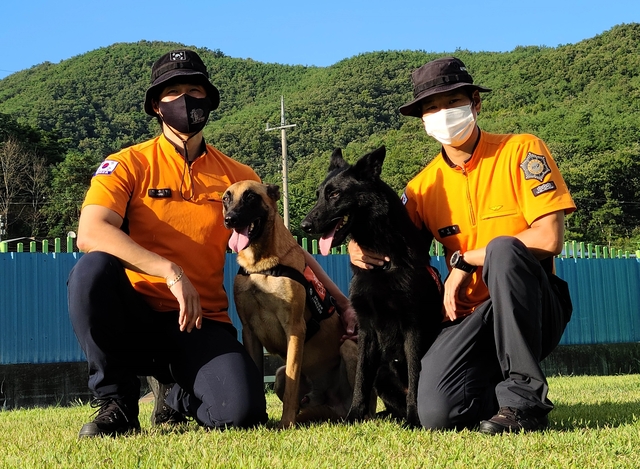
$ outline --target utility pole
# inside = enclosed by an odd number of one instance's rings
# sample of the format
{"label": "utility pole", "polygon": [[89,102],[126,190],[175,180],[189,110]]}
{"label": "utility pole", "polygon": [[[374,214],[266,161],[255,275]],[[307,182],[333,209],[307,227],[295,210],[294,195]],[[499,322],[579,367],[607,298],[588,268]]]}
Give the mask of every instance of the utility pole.
{"label": "utility pole", "polygon": [[286,125],[284,106],[284,99],[281,95],[281,119],[280,126],[276,127],[270,127],[268,122],[266,125],[266,131],[277,130],[281,130],[282,152],[282,179],[283,217],[285,226],[289,229],[289,209],[288,186],[287,148],[286,131],[287,128],[291,128],[296,126],[296,124],[292,124]]}

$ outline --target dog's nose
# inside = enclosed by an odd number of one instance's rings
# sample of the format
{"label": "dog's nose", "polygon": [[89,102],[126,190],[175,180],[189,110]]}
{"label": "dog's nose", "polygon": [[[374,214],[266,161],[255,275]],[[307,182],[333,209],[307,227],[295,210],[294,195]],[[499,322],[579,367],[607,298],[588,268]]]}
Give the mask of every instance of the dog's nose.
{"label": "dog's nose", "polygon": [[312,233],[312,223],[308,220],[305,218],[301,223],[301,225],[300,225],[303,231],[310,234]]}
{"label": "dog's nose", "polygon": [[225,215],[224,220],[224,224],[226,228],[231,228],[235,222],[236,222],[237,218],[234,213],[229,213]]}

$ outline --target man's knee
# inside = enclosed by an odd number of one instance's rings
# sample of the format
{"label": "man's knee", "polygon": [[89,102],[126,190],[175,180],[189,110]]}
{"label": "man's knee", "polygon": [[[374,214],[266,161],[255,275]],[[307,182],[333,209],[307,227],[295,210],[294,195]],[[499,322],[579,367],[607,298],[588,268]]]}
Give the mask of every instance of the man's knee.
{"label": "man's knee", "polygon": [[268,419],[265,402],[259,398],[252,400],[238,401],[231,403],[227,403],[223,406],[215,405],[205,408],[205,404],[200,403],[195,405],[191,404],[192,409],[188,414],[194,416],[200,425],[210,428],[222,429],[237,428],[248,428],[260,425],[266,423]]}
{"label": "man's knee", "polygon": [[428,398],[419,399],[418,404],[418,412],[421,425],[426,429],[433,430],[452,429],[455,425],[451,418],[451,404],[445,395],[436,392],[431,394]]}
{"label": "man's knee", "polygon": [[516,255],[526,249],[526,246],[518,238],[511,236],[499,236],[489,242],[486,248],[486,255],[487,261],[491,261],[494,258],[500,262],[504,262],[504,260]]}
{"label": "man's knee", "polygon": [[84,285],[89,285],[98,281],[102,278],[121,266],[118,260],[113,256],[104,252],[97,251],[89,253],[83,254],[72,269],[69,276],[69,286],[81,283]]}

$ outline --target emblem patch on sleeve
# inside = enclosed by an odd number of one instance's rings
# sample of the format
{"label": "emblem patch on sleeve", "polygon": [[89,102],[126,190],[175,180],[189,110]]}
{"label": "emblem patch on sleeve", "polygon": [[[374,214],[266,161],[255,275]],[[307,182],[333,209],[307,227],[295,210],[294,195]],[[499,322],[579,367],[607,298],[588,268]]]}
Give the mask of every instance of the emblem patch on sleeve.
{"label": "emblem patch on sleeve", "polygon": [[118,161],[105,160],[98,168],[95,173],[94,175],[110,175],[115,169],[119,163]]}
{"label": "emblem patch on sleeve", "polygon": [[527,156],[520,166],[524,173],[525,179],[535,179],[541,182],[543,181],[545,176],[551,172],[551,170],[546,160],[545,156],[536,154],[529,152]]}
{"label": "emblem patch on sleeve", "polygon": [[402,197],[401,195],[401,200],[404,206],[405,204],[406,206],[406,204],[408,200],[407,195],[406,197],[406,192],[403,192]]}

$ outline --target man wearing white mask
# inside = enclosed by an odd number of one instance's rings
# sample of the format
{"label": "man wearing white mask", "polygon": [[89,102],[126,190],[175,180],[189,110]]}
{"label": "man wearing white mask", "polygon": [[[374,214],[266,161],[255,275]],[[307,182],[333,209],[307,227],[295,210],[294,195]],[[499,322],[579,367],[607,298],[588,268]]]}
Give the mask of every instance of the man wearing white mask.
{"label": "man wearing white mask", "polygon": [[[557,345],[571,316],[571,302],[566,283],[554,275],[553,257],[563,249],[564,216],[576,209],[559,171],[544,142],[532,135],[492,134],[481,131],[476,122],[481,108],[480,93],[492,91],[474,83],[464,64],[458,58],[446,57],[431,61],[412,73],[414,99],[399,109],[403,115],[421,118],[427,133],[442,144],[441,152],[406,186],[403,202],[415,224],[425,233],[425,243],[434,238],[444,245],[450,272],[445,282],[443,322],[437,338],[423,359],[418,394],[419,415],[423,427],[432,429],[475,428],[489,434],[541,430],[548,425],[547,415],[554,407],[547,397],[549,387],[539,364]],[[353,241],[349,247],[352,263],[362,268],[372,268],[385,262],[384,253],[363,252]]]}

